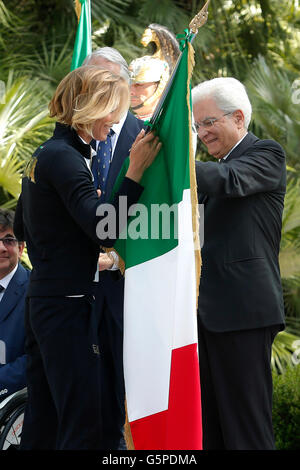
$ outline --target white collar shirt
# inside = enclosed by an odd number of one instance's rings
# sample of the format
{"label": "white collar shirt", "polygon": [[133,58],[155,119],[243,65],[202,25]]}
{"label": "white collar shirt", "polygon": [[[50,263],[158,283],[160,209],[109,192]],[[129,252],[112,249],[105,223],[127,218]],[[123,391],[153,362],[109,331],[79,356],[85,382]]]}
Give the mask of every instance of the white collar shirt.
{"label": "white collar shirt", "polygon": [[3,278],[1,279],[0,280],[0,285],[5,289],[1,292],[0,293],[0,303],[6,290],[12,278],[17,270],[18,266],[18,263],[13,270]]}
{"label": "white collar shirt", "polygon": [[[117,142],[118,139],[125,121],[127,117],[128,112],[124,114],[118,123],[114,124],[111,129],[115,132],[114,133],[111,138],[112,150],[112,159],[113,157]],[[98,150],[99,141],[97,141],[97,148]]]}
{"label": "white collar shirt", "polygon": [[232,148],[221,160],[226,160],[227,158],[236,147],[241,143],[248,133],[248,131]]}

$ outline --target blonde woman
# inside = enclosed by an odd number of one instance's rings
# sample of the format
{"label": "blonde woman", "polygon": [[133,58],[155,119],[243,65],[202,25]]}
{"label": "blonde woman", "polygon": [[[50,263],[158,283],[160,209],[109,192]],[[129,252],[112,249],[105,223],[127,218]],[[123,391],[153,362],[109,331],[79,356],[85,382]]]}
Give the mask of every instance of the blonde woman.
{"label": "blonde woman", "polygon": [[[77,69],[66,76],[59,85],[49,106],[50,116],[55,117],[57,121],[53,136],[35,151],[22,182],[22,191],[17,207],[15,223],[15,233],[18,239],[26,241],[28,252],[33,268],[29,284],[25,323],[26,329],[26,351],[28,358],[27,378],[28,382],[28,398],[20,449],[101,449],[101,428],[99,366],[101,347],[98,343],[93,308],[93,289],[100,245],[112,246],[117,235],[100,241],[95,229],[102,218],[96,215],[100,204],[98,194],[94,188],[89,163],[92,151],[89,144],[91,139],[104,140],[113,125],[129,107],[129,91],[127,82],[121,77],[94,66],[85,66]],[[128,171],[112,204],[119,220],[119,196],[126,196],[128,208],[138,200],[143,190],[139,183],[144,171],[153,161],[160,148],[159,139],[152,134],[145,135],[141,132],[131,149]]]}

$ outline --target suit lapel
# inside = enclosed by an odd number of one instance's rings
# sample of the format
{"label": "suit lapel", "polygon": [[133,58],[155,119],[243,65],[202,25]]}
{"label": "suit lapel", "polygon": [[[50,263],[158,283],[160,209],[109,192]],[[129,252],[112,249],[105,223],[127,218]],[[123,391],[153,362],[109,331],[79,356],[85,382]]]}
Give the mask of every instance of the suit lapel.
{"label": "suit lapel", "polygon": [[14,308],[19,299],[24,293],[24,285],[27,279],[26,270],[19,264],[18,268],[5,291],[2,299],[0,303],[0,321],[3,321],[10,313]]}
{"label": "suit lapel", "polygon": [[[259,140],[255,135],[250,132],[248,132],[248,133],[240,143],[229,155],[222,163],[217,163],[220,164],[225,164],[229,161],[240,157],[247,149],[249,147],[255,142]],[[208,200],[209,200],[209,196],[206,194],[201,193],[198,197],[198,203],[201,204],[207,204]]]}
{"label": "suit lapel", "polygon": [[231,160],[234,159],[239,158],[246,150],[249,147],[255,142],[259,140],[255,135],[250,132],[248,132],[248,133],[240,143],[229,155],[224,161],[224,163],[226,163]]}
{"label": "suit lapel", "polygon": [[139,131],[143,128],[143,123],[136,119],[129,111],[123,125],[114,150],[113,157],[109,170],[106,186],[106,192],[109,196],[111,194],[115,181],[119,174],[123,164],[126,159],[129,155],[131,147]]}

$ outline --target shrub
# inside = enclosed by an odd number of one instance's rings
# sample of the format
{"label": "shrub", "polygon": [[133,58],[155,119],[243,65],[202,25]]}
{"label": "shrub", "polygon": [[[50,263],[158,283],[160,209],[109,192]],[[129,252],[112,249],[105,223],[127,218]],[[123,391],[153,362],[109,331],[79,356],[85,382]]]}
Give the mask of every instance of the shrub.
{"label": "shrub", "polygon": [[288,368],[283,374],[279,374],[273,373],[273,383],[274,387],[273,398],[273,422],[275,437],[276,449],[281,450],[300,450],[300,365]]}

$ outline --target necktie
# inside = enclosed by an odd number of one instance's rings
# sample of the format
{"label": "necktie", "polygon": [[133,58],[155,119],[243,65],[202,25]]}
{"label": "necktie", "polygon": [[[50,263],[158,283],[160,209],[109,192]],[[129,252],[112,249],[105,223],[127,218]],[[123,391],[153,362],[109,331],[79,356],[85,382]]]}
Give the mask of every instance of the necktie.
{"label": "necktie", "polygon": [[105,194],[106,183],[112,156],[112,144],[111,139],[114,132],[111,128],[111,130],[107,137],[105,141],[100,141],[98,145],[97,154],[93,158],[92,165],[91,169],[94,177],[94,184],[96,188],[101,190],[101,194],[102,198]]}
{"label": "necktie", "polygon": [[0,293],[4,291],[5,289],[1,284],[0,287]]}

